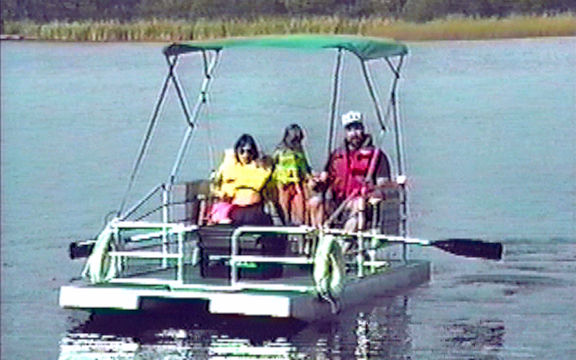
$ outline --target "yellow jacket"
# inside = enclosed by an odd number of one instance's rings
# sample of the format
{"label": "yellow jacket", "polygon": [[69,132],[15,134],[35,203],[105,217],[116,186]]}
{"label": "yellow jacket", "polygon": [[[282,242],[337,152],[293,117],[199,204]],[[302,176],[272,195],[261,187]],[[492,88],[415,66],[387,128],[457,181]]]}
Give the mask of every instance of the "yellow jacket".
{"label": "yellow jacket", "polygon": [[260,193],[271,175],[271,170],[260,165],[255,160],[248,164],[243,164],[237,161],[233,149],[225,150],[224,159],[217,172],[215,180],[215,187],[214,191],[217,196],[221,198],[228,198],[232,199],[232,203],[239,205],[249,205],[257,203],[261,201],[261,197]]}

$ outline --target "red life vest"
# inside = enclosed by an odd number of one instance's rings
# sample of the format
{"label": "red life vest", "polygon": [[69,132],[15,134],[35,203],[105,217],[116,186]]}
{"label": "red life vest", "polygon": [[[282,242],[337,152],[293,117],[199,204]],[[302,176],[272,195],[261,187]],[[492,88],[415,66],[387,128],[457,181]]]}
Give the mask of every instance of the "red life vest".
{"label": "red life vest", "polygon": [[[354,192],[360,193],[366,190],[366,184],[374,185],[374,174],[377,165],[383,153],[377,148],[370,146],[348,151],[344,148],[340,148],[335,150],[330,159],[328,172],[330,177],[332,190],[336,199],[340,201],[348,197]],[[369,180],[368,184],[365,180]]]}

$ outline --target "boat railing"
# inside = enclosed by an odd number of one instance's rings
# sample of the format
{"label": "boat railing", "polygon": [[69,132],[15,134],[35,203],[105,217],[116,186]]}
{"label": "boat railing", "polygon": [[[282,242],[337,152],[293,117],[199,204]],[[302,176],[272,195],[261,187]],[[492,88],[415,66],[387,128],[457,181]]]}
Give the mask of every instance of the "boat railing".
{"label": "boat railing", "polygon": [[[147,271],[140,271],[143,273],[176,267],[175,281],[179,283],[184,283],[184,268],[186,256],[184,248],[184,244],[188,241],[189,235],[197,231],[198,226],[194,225],[187,225],[175,223],[158,222],[136,221],[116,221],[111,223],[116,241],[112,251],[108,251],[108,256],[118,259],[120,263],[118,268],[122,269],[117,278],[112,280],[111,282],[127,281],[118,279],[124,276],[128,259],[151,260],[161,260],[160,266],[146,268]],[[133,231],[138,233],[129,235],[124,234]],[[130,276],[132,282],[138,277]],[[171,265],[175,261],[175,266]],[[146,277],[150,281],[150,277]]]}
{"label": "boat railing", "polygon": [[[252,234],[263,235],[267,234],[280,235],[292,235],[309,236],[314,234],[317,230],[311,227],[305,226],[271,226],[267,227],[259,226],[242,226],[235,229],[231,237],[231,252],[229,260],[230,266],[230,282],[231,286],[236,287],[240,284],[239,273],[240,269],[239,265],[246,262],[259,263],[273,263],[283,265],[300,265],[313,264],[313,258],[310,256],[312,252],[298,256],[280,256],[258,255],[241,255],[239,243],[242,235]],[[270,285],[260,285],[259,283],[258,287],[270,289]],[[297,288],[301,288],[309,291],[308,287],[304,287],[296,285]],[[313,249],[315,245],[313,243],[310,247]],[[271,286],[277,288],[277,283]],[[244,280],[242,283],[246,283]]]}
{"label": "boat railing", "polygon": [[[301,265],[312,264],[313,245],[309,245],[307,252],[291,256],[279,255],[245,255],[240,252],[241,237],[245,235],[261,235],[272,234],[292,236],[311,236],[315,230],[309,227],[281,227],[243,226],[235,228],[230,239],[230,253],[219,257],[227,261],[230,268],[230,276],[226,283],[220,282],[210,285],[209,279],[203,287],[201,277],[197,274],[191,279],[186,271],[187,266],[195,267],[199,265],[198,254],[201,240],[198,235],[199,226],[176,223],[136,221],[112,221],[116,242],[107,255],[116,259],[120,270],[115,278],[111,279],[110,283],[122,283],[187,287],[223,290],[253,289],[272,290],[288,290],[305,292],[313,289],[310,280],[300,283],[284,284],[280,281],[250,281],[238,276],[243,263],[271,263],[283,265]],[[128,271],[128,261],[149,263],[160,259],[161,265],[149,266],[134,272]]]}
{"label": "boat railing", "polygon": [[[358,277],[362,277],[372,270],[386,266],[387,261],[376,258],[376,250],[383,244],[403,243],[403,237],[392,235],[383,235],[377,227],[368,231],[353,233],[335,229],[318,229],[307,226],[241,226],[233,229],[227,238],[229,248],[228,252],[209,256],[209,260],[213,260],[225,262],[228,270],[227,282],[220,280],[218,286],[229,289],[252,288],[271,290],[279,288],[306,291],[310,290],[310,276],[306,280],[308,285],[297,284],[281,286],[282,278],[277,281],[253,281],[247,277],[240,276],[242,269],[246,268],[246,264],[290,266],[313,265],[315,248],[321,233],[335,235],[355,243],[352,257],[347,256],[347,264],[356,268]],[[117,259],[121,270],[112,282],[155,284],[169,285],[173,282],[183,286],[198,280],[202,281],[202,275],[189,271],[190,267],[196,267],[201,260],[201,242],[200,229],[210,229],[210,226],[201,226],[184,222],[160,222],[118,220],[112,222],[114,229],[116,245],[108,255]],[[246,254],[241,251],[241,238],[248,235],[264,237],[278,235],[278,241],[304,239],[308,242],[306,251],[275,253],[254,253]],[[308,271],[311,276],[313,266]],[[156,191],[163,188],[159,186]]]}

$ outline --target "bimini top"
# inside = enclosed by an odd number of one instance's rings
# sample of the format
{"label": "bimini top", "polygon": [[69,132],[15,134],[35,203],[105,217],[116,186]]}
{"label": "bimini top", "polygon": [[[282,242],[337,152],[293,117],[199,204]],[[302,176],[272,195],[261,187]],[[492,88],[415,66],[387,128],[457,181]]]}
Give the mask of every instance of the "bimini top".
{"label": "bimini top", "polygon": [[166,56],[173,56],[193,52],[208,50],[220,50],[226,48],[233,48],[246,47],[304,49],[344,49],[353,53],[363,60],[369,60],[404,55],[409,52],[406,45],[391,39],[370,37],[366,37],[347,35],[319,35],[299,34],[297,35],[282,35],[255,37],[237,38],[228,38],[209,41],[196,41],[177,43],[167,46],[163,51]]}

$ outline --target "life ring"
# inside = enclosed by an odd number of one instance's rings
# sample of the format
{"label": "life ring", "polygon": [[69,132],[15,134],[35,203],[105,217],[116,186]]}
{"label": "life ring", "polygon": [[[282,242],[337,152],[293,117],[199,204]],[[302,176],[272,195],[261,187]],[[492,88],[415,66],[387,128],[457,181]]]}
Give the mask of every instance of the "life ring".
{"label": "life ring", "polygon": [[110,250],[115,251],[115,246],[113,240],[114,234],[114,230],[111,226],[107,226],[99,235],[96,241],[96,243],[85,265],[82,276],[89,279],[92,284],[105,283],[114,278],[120,270],[120,263],[118,262],[116,257],[112,257],[108,254]]}
{"label": "life ring", "polygon": [[332,312],[339,312],[339,298],[344,287],[344,281],[345,269],[342,249],[335,236],[331,235],[320,236],[318,245],[315,254],[313,276],[315,283],[316,290],[319,296],[330,303],[332,307]]}

